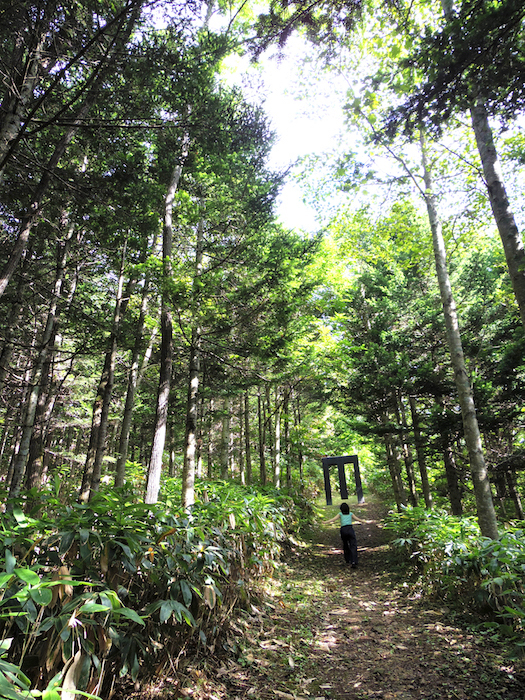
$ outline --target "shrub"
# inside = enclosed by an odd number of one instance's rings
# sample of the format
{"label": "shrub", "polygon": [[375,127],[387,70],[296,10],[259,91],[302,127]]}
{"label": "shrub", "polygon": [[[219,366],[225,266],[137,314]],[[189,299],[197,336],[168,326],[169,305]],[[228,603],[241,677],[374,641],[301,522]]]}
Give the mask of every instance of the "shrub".
{"label": "shrub", "polygon": [[422,508],[406,508],[400,513],[391,513],[385,526],[396,533],[391,546],[417,566],[419,584],[426,593],[451,601],[460,599],[464,605],[469,605],[475,610],[489,615],[491,620],[486,627],[498,630],[506,635],[513,634],[520,645],[519,637],[525,629],[525,552],[524,530],[509,526],[496,541],[482,537],[475,519],[470,517],[457,518],[441,510],[427,511]]}
{"label": "shrub", "polygon": [[191,644],[212,648],[232,606],[249,598],[250,583],[269,570],[285,535],[285,528],[298,519],[291,499],[274,492],[262,492],[225,483],[198,486],[204,497],[187,513],[173,503],[167,486],[164,502],[153,506],[139,503],[130,491],[111,489],[96,494],[88,504],[62,505],[53,494],[27,493],[0,516],[0,534],[3,556],[0,560],[0,622],[4,639],[11,638],[8,662],[22,671],[6,680],[14,693],[28,684],[38,690],[61,682],[63,670],[74,669],[67,681],[83,692],[98,693],[116,677],[128,675],[134,680],[180,657]]}

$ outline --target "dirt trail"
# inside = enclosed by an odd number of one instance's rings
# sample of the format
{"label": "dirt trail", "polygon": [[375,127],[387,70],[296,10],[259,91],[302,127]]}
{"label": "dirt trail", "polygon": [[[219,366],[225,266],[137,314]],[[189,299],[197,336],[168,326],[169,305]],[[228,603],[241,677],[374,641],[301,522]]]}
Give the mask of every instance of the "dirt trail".
{"label": "dirt trail", "polygon": [[363,524],[355,526],[359,545],[360,566],[355,570],[344,564],[337,527],[319,530],[308,547],[297,546],[292,550],[259,604],[232,622],[231,632],[222,654],[215,662],[214,680],[203,683],[199,695],[215,700],[226,698],[305,698],[331,700],[362,700],[370,698],[405,700],[453,699],[458,700],[525,700],[525,673],[467,629],[460,627],[449,610],[415,597],[392,568],[392,560],[388,553],[387,534],[380,527],[381,510],[372,503],[352,508]]}

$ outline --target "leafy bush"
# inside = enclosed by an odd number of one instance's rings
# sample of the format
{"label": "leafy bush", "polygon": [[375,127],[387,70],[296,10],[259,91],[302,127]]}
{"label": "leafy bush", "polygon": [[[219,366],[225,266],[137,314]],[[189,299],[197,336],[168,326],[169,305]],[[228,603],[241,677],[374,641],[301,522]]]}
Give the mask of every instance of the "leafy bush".
{"label": "leafy bush", "polygon": [[0,515],[0,537],[3,555],[0,559],[0,623],[4,639],[11,639],[8,662],[21,671],[6,680],[14,694],[29,686],[39,689],[57,685],[64,680],[86,693],[99,693],[116,677],[129,674],[133,680],[183,655],[190,644],[213,648],[231,607],[247,599],[251,582],[268,571],[285,535],[285,528],[298,519],[291,499],[272,492],[258,492],[224,483],[198,485],[203,497],[188,513],[173,503],[167,486],[164,504],[145,505],[125,490],[108,489],[95,495],[88,504],[63,505],[52,493],[46,495],[30,492]]}
{"label": "leafy bush", "polygon": [[514,635],[518,641],[525,628],[525,549],[524,530],[509,526],[496,541],[482,537],[475,519],[470,517],[457,518],[441,510],[428,511],[420,508],[404,508],[401,513],[390,513],[385,526],[397,534],[391,543],[394,549],[409,559],[417,567],[419,583],[426,593],[442,597],[447,600],[460,600],[465,605],[470,604],[475,610],[489,615],[491,619],[485,626],[508,635]]}

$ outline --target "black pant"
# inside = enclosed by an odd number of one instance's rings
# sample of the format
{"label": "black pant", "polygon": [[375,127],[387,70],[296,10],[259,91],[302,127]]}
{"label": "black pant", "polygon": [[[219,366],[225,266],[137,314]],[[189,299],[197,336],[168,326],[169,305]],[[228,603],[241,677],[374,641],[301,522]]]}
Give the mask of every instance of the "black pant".
{"label": "black pant", "polygon": [[357,542],[354,529],[352,525],[346,525],[340,528],[340,533],[343,543],[343,547],[345,562],[357,565],[358,561],[357,548]]}

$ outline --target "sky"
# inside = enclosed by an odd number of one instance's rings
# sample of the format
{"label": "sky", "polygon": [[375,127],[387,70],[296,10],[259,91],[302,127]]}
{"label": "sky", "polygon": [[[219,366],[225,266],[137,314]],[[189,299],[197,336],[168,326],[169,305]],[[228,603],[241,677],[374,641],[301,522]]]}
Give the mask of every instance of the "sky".
{"label": "sky", "polygon": [[[276,133],[276,141],[271,153],[268,165],[272,170],[286,170],[302,157],[314,154],[321,154],[333,148],[343,124],[343,114],[340,101],[332,97],[325,81],[320,80],[319,74],[308,73],[308,68],[301,67],[301,60],[307,51],[306,46],[299,37],[292,37],[287,44],[284,55],[277,58],[275,48],[263,56],[259,67],[250,67],[247,61],[237,57],[232,59],[230,80],[241,84],[248,98],[261,102],[270,122],[272,130]],[[315,212],[303,202],[303,194],[298,183],[294,181],[292,169],[283,188],[278,202],[277,213],[282,223],[287,227],[311,232],[319,228]]]}
{"label": "sky", "polygon": [[[274,62],[268,65],[265,72],[271,86],[265,105],[265,110],[277,135],[276,143],[272,150],[269,166],[277,169],[286,168],[296,162],[298,158],[312,154],[320,154],[332,150],[341,126],[342,116],[338,119],[341,113],[326,112],[322,114],[306,110],[304,101],[295,99],[289,90],[293,84],[294,70],[288,70],[285,65]],[[278,215],[284,225],[291,228],[298,228],[311,231],[318,227],[314,211],[303,202],[303,194],[299,185],[289,177],[280,196],[278,207]]]}
{"label": "sky", "polygon": [[[334,148],[343,125],[343,113],[338,100],[328,100],[326,95],[320,95],[313,84],[310,99],[299,99],[295,93],[295,87],[298,81],[299,68],[292,60],[283,59],[279,62],[268,58],[265,62],[264,74],[268,87],[268,94],[264,107],[277,134],[277,139],[270,158],[269,165],[278,169],[288,167],[304,156],[329,152]],[[299,185],[289,177],[281,194],[278,206],[278,214],[284,226],[312,231],[319,227],[314,211],[303,202],[303,194]]]}

